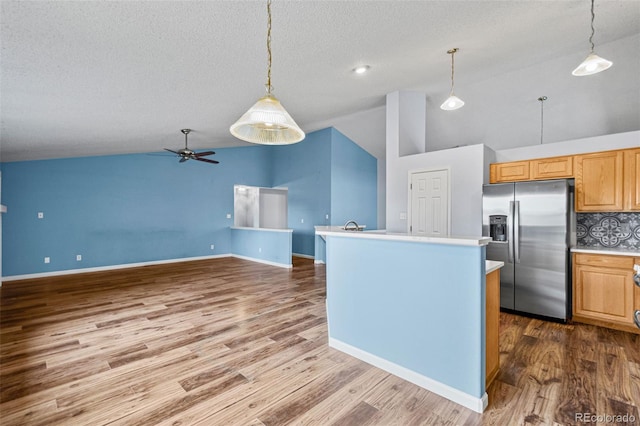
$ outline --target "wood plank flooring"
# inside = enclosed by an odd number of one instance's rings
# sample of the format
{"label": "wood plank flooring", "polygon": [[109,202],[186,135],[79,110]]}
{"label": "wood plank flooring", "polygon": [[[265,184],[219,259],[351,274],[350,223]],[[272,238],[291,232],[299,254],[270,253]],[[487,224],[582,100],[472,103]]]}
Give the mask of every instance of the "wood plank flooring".
{"label": "wood plank flooring", "polygon": [[1,290],[0,411],[2,425],[372,425],[407,425],[430,424],[465,425],[581,424],[575,413],[635,416],[635,422],[613,422],[609,424],[640,424],[640,336],[587,325],[563,325],[501,313],[500,353],[502,369],[488,391],[490,403],[486,412],[480,415],[327,346],[325,303],[325,268],[305,259],[294,258],[294,269],[288,270],[233,258],[227,258],[4,283]]}

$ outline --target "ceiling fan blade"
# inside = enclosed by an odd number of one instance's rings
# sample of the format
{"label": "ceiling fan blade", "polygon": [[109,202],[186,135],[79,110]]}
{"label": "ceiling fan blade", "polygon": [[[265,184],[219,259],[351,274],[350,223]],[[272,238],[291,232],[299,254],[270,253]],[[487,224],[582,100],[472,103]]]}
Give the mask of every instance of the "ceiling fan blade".
{"label": "ceiling fan blade", "polygon": [[168,149],[165,148],[164,150],[171,152],[175,154],[179,154],[178,155],[180,154],[176,151],[175,151]]}
{"label": "ceiling fan blade", "polygon": [[214,164],[219,164],[219,161],[206,159],[204,158],[195,157],[194,159],[198,161],[201,161]]}
{"label": "ceiling fan blade", "polygon": [[197,157],[206,156],[207,156],[215,154],[215,152],[213,151],[207,151],[203,152],[193,154]]}

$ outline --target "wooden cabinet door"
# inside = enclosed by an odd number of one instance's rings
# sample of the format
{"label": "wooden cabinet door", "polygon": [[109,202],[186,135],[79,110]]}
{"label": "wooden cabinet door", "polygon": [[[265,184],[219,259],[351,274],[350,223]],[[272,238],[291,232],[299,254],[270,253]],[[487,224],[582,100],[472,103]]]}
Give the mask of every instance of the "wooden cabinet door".
{"label": "wooden cabinet door", "polygon": [[486,354],[485,358],[486,366],[486,373],[485,388],[488,388],[491,383],[497,375],[499,371],[499,344],[500,302],[500,269],[492,272],[486,276],[486,327],[485,331],[486,343]]}
{"label": "wooden cabinet door", "polygon": [[569,178],[573,177],[573,156],[566,156],[562,157],[556,157],[541,159],[531,160],[530,165],[531,179],[536,180],[550,179],[565,178]]}
{"label": "wooden cabinet door", "polygon": [[490,183],[496,183],[520,181],[530,179],[530,161],[517,161],[519,162],[499,163],[490,164]]}
{"label": "wooden cabinet door", "polygon": [[600,212],[611,211],[623,211],[623,151],[611,151],[599,153],[576,156],[576,174],[575,178],[576,194],[576,211],[596,211]]}
{"label": "wooden cabinet door", "polygon": [[624,210],[640,210],[640,149],[624,150]]}
{"label": "wooden cabinet door", "polygon": [[[640,285],[636,285],[634,281],[634,317],[636,311],[640,311]],[[635,258],[635,265],[640,265],[640,258]],[[639,330],[640,328],[640,324],[639,326],[636,322],[636,328],[637,326]],[[640,322],[640,313],[638,319]],[[634,270],[634,274],[636,273]]]}
{"label": "wooden cabinet door", "polygon": [[577,264],[575,268],[575,290],[574,299],[575,315],[593,319],[633,325],[634,289],[632,282],[633,274],[631,269],[618,269],[604,268]]}

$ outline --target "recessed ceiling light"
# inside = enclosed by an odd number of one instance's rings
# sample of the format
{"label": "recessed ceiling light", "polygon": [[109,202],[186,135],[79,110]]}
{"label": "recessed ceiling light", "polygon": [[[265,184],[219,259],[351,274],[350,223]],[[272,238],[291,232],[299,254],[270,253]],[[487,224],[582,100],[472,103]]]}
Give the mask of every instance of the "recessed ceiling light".
{"label": "recessed ceiling light", "polygon": [[363,74],[367,72],[371,67],[368,65],[362,65],[357,67],[352,70],[355,74]]}

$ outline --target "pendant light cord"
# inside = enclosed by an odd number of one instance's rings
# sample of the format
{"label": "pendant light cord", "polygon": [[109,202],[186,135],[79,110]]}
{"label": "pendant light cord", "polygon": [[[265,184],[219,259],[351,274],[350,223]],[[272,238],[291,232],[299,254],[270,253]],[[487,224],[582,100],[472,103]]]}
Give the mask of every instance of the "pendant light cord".
{"label": "pendant light cord", "polygon": [[455,93],[454,92],[454,58],[455,50],[451,55],[451,94]]}
{"label": "pendant light cord", "polygon": [[458,50],[458,48],[454,48],[450,50],[447,53],[451,54],[451,88],[450,95],[454,95],[454,56],[455,54]]}
{"label": "pendant light cord", "polygon": [[272,63],[271,40],[271,23],[272,19],[271,10],[271,0],[268,0],[267,3],[268,24],[267,27],[267,43],[268,63],[267,78],[267,82],[266,87],[268,94],[271,94],[272,87],[271,84],[271,67]]}
{"label": "pendant light cord", "polygon": [[540,136],[540,144],[543,144],[544,124],[544,113],[543,109],[544,101],[548,100],[547,96],[542,96],[538,98],[538,102],[539,100],[541,104],[541,113],[540,118],[541,116],[541,120],[540,127],[541,125]]}
{"label": "pendant light cord", "polygon": [[595,17],[594,8],[594,0],[591,0],[591,36],[590,34],[589,40],[591,47],[591,53],[595,52],[594,51],[594,47],[593,38],[595,33],[594,22]]}

